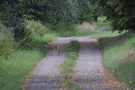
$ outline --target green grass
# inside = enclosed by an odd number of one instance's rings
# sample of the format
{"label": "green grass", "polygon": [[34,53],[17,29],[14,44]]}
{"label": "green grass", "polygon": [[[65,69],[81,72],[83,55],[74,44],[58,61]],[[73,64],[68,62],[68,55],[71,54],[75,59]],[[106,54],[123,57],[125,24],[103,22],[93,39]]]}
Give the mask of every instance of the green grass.
{"label": "green grass", "polygon": [[[2,44],[2,48],[0,48],[0,54],[3,54],[1,55],[0,56],[0,90],[22,90],[22,86],[24,85],[26,79],[29,75],[29,74],[36,65],[40,59],[41,60],[44,57],[45,53],[41,48],[43,48],[43,44],[48,43],[49,43],[55,40],[56,36],[55,34],[49,33],[48,32],[48,28],[44,27],[41,23],[42,22],[32,21],[27,21],[27,24],[25,28],[27,33],[31,32],[29,38],[28,36],[25,36],[24,39],[23,39],[16,43],[17,42],[14,42],[12,38],[12,37],[7,36],[9,32],[5,33],[7,31],[3,31],[6,29],[1,29],[4,33],[5,34],[0,33],[2,36],[0,39],[1,42],[0,47]],[[33,44],[32,45],[34,49],[32,50],[25,50],[24,48],[26,44],[27,43]],[[14,50],[14,47],[16,47],[16,50]],[[18,48],[19,44],[21,46]],[[27,38],[28,37],[28,40],[26,40]],[[11,38],[12,40],[10,40]],[[6,44],[5,42],[6,40]],[[15,43],[15,45],[13,44]]]}
{"label": "green grass", "polygon": [[[130,87],[135,87],[135,72],[134,67],[135,69],[134,49],[135,47],[131,44],[135,42],[135,40],[134,42],[135,37],[133,37],[133,34],[129,33],[128,33],[114,37],[102,38],[99,39],[100,47],[102,52],[103,60],[103,64],[110,72],[114,74],[119,81],[124,82],[128,84],[129,84]],[[132,51],[133,53],[130,52]]]}
{"label": "green grass", "polygon": [[[79,29],[77,30],[76,35],[77,36],[91,36],[93,38],[100,39],[98,38],[105,37],[111,37],[120,35],[118,31],[112,32],[110,26],[106,25],[105,26],[98,26],[95,30],[85,29],[87,30]],[[104,29],[103,27],[104,27],[105,27]],[[103,29],[102,31],[102,27]]]}
{"label": "green grass", "polygon": [[3,90],[22,90],[22,86],[24,85],[26,79],[29,75],[32,70],[39,61],[40,60],[42,59],[44,55],[42,51],[34,49],[35,50],[19,50],[13,53],[12,57],[11,55],[10,58],[7,60],[2,60],[2,59],[1,57],[0,64],[0,89]]}
{"label": "green grass", "polygon": [[82,90],[80,88],[74,81],[70,75],[70,73],[72,73],[74,69],[75,63],[76,65],[76,60],[77,60],[79,56],[78,55],[79,50],[80,46],[79,42],[77,41],[71,41],[71,42],[68,47],[67,50],[66,59],[65,59],[63,64],[61,64],[61,73],[65,75],[63,81],[62,82],[64,86],[64,90]]}
{"label": "green grass", "polygon": [[67,77],[66,75],[63,81],[65,87],[64,90],[81,90],[81,89],[74,81],[71,76],[67,75]]}

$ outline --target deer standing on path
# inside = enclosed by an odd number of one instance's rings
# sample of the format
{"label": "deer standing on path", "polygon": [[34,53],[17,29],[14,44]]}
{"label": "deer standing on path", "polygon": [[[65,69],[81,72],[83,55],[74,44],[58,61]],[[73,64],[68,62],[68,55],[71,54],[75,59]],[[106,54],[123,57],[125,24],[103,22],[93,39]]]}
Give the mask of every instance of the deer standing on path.
{"label": "deer standing on path", "polygon": [[46,51],[51,51],[51,55],[53,55],[52,51],[55,50],[57,50],[58,56],[60,53],[60,45],[58,44],[48,44],[43,46],[48,50]]}

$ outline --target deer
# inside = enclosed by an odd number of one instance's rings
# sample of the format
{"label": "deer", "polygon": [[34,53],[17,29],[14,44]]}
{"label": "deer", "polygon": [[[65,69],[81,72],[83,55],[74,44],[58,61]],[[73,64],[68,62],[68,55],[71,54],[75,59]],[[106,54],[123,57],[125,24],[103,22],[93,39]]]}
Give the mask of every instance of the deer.
{"label": "deer", "polygon": [[45,44],[44,46],[47,50],[47,52],[51,51],[52,56],[53,55],[52,52],[53,50],[57,50],[58,56],[60,53],[60,46],[61,45],[52,43],[50,44]]}
{"label": "deer", "polygon": [[27,43],[26,46],[26,48],[32,50],[33,48],[31,44],[29,43]]}

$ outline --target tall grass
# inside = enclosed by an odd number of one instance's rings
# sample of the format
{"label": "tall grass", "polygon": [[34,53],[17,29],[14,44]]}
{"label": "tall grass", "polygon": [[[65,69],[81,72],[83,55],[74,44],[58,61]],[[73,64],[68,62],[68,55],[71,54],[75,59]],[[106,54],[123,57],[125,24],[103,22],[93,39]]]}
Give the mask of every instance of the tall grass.
{"label": "tall grass", "polygon": [[[42,48],[43,48],[43,44],[46,43],[52,42],[55,38],[54,37],[56,36],[49,34],[47,34],[47,28],[39,22],[37,21],[27,21],[27,24],[25,28],[26,33],[30,33],[30,35],[25,37],[24,38],[22,41],[19,41],[24,44],[24,48],[23,48],[13,51],[14,46],[15,47],[14,43],[15,44],[13,37],[13,34],[10,29],[3,27],[1,28],[0,26],[0,90],[22,90],[22,86],[24,85],[25,81],[30,74],[30,73],[36,65],[45,55],[45,53]],[[33,50],[26,50],[25,46],[26,44],[27,43],[31,43],[33,47]],[[8,56],[10,57],[6,59],[2,57],[1,56],[6,54],[10,52],[12,52],[12,55]],[[24,42],[25,41],[27,42]]]}
{"label": "tall grass", "polygon": [[76,65],[76,61],[78,58],[78,53],[80,46],[79,42],[77,41],[71,41],[71,42],[68,47],[67,52],[66,58],[63,64],[61,64],[61,71],[64,75],[64,77],[63,81],[62,81],[64,86],[64,90],[82,90],[80,88],[74,81],[70,75],[70,73],[72,73],[74,69],[75,63]]}
{"label": "tall grass", "polygon": [[8,57],[13,50],[14,50],[14,46],[15,42],[14,41],[14,36],[13,38],[14,35],[11,28],[6,28],[6,27],[2,25],[0,28],[0,57]]}
{"label": "tall grass", "polygon": [[103,64],[110,72],[114,74],[119,81],[124,82],[128,84],[132,87],[135,87],[135,70],[134,72],[135,64],[135,58],[134,60],[135,56],[134,45],[135,41],[134,41],[135,39],[133,34],[131,33],[127,33],[116,37],[104,38],[99,39],[100,47],[102,52],[103,60]]}
{"label": "tall grass", "polygon": [[10,58],[6,60],[2,59],[0,61],[0,90],[22,90],[22,87],[25,82],[25,81],[29,75],[31,70],[34,68],[38,61],[42,59],[44,55],[45,54],[41,53],[43,52],[35,49],[33,50],[28,51],[24,50],[19,50],[15,52],[14,52],[12,56],[10,56]]}

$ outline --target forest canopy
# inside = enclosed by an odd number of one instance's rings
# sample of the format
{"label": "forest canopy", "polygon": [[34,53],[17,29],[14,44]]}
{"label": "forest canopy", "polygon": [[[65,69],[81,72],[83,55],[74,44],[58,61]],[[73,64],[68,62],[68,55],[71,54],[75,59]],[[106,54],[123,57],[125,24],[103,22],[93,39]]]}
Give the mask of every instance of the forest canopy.
{"label": "forest canopy", "polygon": [[120,32],[125,31],[123,30],[134,31],[135,29],[135,5],[135,1],[133,0],[96,0],[98,1],[90,0],[45,0],[1,0],[0,3],[0,22],[6,26],[8,27],[12,27],[14,32],[14,36],[16,40],[19,40],[19,38],[23,38],[24,37],[26,33],[25,32],[24,27],[26,24],[24,20],[26,19],[29,20],[33,19],[39,21],[41,21],[44,25],[45,23],[49,24],[66,23],[76,24],[74,23],[90,22],[97,21],[97,17],[102,15],[107,17],[107,20],[110,20],[113,27],[113,30],[117,30]]}

